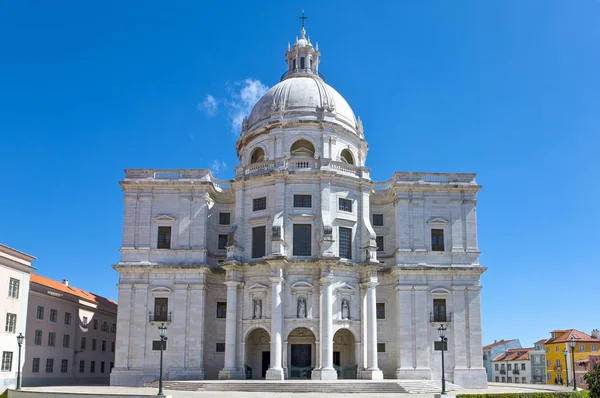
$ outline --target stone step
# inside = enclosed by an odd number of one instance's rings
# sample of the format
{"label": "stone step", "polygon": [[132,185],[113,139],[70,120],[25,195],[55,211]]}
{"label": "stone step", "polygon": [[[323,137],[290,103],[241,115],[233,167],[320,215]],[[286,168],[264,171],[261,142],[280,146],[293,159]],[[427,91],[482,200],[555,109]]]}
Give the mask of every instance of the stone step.
{"label": "stone step", "polygon": [[[408,393],[412,394],[427,393],[436,393],[441,391],[441,381],[421,380],[388,380],[372,382],[368,381],[340,380],[328,382],[324,381],[286,381],[279,382],[263,381],[163,381],[163,388],[167,390],[194,391],[226,391],[249,392],[289,392],[308,393],[312,392],[331,393]],[[446,383],[446,391],[452,391],[461,388],[451,383]],[[146,385],[157,388],[158,383],[154,382]]]}

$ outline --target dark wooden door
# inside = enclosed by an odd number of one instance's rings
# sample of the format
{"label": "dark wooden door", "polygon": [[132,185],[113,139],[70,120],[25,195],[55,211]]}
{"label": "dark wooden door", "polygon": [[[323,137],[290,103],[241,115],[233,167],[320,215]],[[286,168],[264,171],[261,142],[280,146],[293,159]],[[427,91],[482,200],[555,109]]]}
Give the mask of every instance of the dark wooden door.
{"label": "dark wooden door", "polygon": [[262,366],[261,373],[261,378],[266,378],[266,373],[269,368],[270,364],[270,351],[263,351],[262,353],[262,357],[261,368]]}

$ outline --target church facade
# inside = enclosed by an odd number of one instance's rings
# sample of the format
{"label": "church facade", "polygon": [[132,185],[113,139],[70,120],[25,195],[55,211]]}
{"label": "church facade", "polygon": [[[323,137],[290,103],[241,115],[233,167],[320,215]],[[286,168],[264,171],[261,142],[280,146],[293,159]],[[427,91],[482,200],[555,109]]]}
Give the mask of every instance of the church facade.
{"label": "church facade", "polygon": [[[445,379],[464,387],[485,388],[486,374],[481,355],[480,276],[486,269],[480,266],[477,238],[476,197],[480,188],[474,174],[397,172],[386,182],[372,182],[366,163],[368,148],[362,124],[343,97],[326,83],[319,71],[320,53],[301,28],[301,36],[286,52],[287,69],[280,82],[265,93],[244,121],[237,145],[239,164],[231,181],[216,180],[206,169],[157,170],[153,169],[127,169],[122,185],[125,201],[123,239],[120,262],[112,267],[119,272],[116,362],[111,375],[111,385],[137,385],[158,379],[160,347],[158,325],[168,326],[168,340],[164,346],[164,379],[357,379],[441,379],[441,349],[445,348]],[[438,326],[446,325],[448,344],[439,343]]]}

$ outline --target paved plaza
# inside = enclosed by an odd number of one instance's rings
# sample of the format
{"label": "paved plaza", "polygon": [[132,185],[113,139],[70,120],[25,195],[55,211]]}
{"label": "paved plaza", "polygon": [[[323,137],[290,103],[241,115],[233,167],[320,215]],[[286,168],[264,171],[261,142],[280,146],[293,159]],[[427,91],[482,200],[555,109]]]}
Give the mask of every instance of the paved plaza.
{"label": "paved plaza", "polygon": [[[266,398],[275,397],[279,398],[296,397],[300,396],[308,398],[322,398],[334,396],[339,397],[351,395],[354,398],[370,397],[393,396],[403,395],[407,397],[424,398],[433,398],[435,394],[392,394],[370,393],[343,394],[321,393],[278,393],[256,392],[233,392],[211,391],[182,391],[164,390],[165,394],[175,398],[197,397],[234,398]],[[55,392],[89,394],[109,394],[126,396],[133,395],[141,395],[156,396],[157,388],[108,387],[64,386],[62,387],[47,387],[25,388],[26,391],[47,392]],[[547,385],[513,384],[489,383],[488,389],[464,389],[449,392],[447,397],[454,397],[458,394],[465,394],[472,393],[477,394],[486,393],[493,394],[515,392],[558,391],[572,391],[571,387]]]}

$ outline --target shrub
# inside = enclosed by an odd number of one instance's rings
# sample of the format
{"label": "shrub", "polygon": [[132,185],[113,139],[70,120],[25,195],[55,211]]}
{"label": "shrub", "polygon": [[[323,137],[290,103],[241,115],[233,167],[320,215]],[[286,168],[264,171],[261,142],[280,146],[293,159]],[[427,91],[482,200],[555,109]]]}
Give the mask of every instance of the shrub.
{"label": "shrub", "polygon": [[590,398],[600,398],[600,364],[596,364],[596,366],[591,370],[584,375],[584,379],[588,385],[589,393]]}

